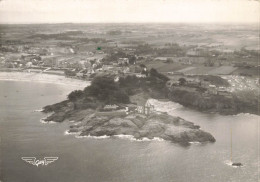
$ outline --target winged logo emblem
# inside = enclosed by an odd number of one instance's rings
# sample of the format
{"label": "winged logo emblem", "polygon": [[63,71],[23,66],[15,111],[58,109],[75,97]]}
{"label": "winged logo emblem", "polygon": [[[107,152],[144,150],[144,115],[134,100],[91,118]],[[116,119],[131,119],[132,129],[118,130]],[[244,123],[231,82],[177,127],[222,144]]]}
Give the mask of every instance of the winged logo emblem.
{"label": "winged logo emblem", "polygon": [[34,165],[38,167],[39,165],[46,166],[51,163],[59,159],[57,158],[59,157],[44,157],[44,159],[42,160],[37,160],[36,157],[22,157],[21,159],[30,164]]}

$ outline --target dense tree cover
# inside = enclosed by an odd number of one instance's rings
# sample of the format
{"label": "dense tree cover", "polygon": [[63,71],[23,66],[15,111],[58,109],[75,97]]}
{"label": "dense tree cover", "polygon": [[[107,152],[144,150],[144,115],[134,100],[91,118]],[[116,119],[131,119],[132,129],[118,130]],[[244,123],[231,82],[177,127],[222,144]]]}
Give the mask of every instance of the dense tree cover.
{"label": "dense tree cover", "polygon": [[121,88],[119,86],[114,80],[112,77],[106,76],[102,76],[104,77],[96,77],[92,82],[92,84],[84,89],[84,92],[86,96],[90,96],[95,98],[103,102],[111,104],[114,103],[129,103],[129,97],[125,91]]}
{"label": "dense tree cover", "polygon": [[152,68],[150,71],[150,77],[155,77],[162,80],[162,81],[166,82],[170,79],[168,77],[158,72],[157,71],[156,69]]}
{"label": "dense tree cover", "polygon": [[186,81],[186,79],[185,78],[181,78],[177,81],[181,82],[178,84],[182,85],[185,85]]}
{"label": "dense tree cover", "polygon": [[136,94],[136,92],[140,91],[140,89],[144,91],[147,90],[146,78],[137,78],[137,77],[133,75],[131,75],[124,77],[120,77],[119,82],[119,84],[120,88],[124,88],[126,93],[130,96]]}
{"label": "dense tree cover", "polygon": [[84,95],[84,92],[81,90],[76,90],[74,91],[73,91],[68,95],[68,99],[71,101],[75,101],[76,100]]}
{"label": "dense tree cover", "polygon": [[138,78],[134,75],[131,76],[121,77],[118,82],[114,82],[114,76],[107,76],[95,77],[92,82],[90,86],[85,88],[84,91],[77,90],[72,92],[67,96],[70,101],[75,101],[79,99],[87,100],[87,98],[93,98],[93,99],[106,104],[129,103],[130,101],[129,96],[136,94],[140,92],[146,92],[148,93],[152,91],[162,92],[165,87],[165,83],[169,80],[165,75],[158,73],[155,69],[151,69],[148,77],[144,78]]}

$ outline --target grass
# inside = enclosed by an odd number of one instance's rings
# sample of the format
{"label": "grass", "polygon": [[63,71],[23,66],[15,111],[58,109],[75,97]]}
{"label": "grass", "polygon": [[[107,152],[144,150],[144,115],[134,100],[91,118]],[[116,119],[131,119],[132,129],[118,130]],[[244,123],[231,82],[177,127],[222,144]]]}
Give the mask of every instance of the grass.
{"label": "grass", "polygon": [[151,62],[147,62],[143,63],[147,66],[148,69],[155,68],[157,71],[165,73],[166,72],[179,71],[177,70],[183,69],[189,66],[187,65],[183,65],[179,63],[165,63],[162,61],[149,61]]}

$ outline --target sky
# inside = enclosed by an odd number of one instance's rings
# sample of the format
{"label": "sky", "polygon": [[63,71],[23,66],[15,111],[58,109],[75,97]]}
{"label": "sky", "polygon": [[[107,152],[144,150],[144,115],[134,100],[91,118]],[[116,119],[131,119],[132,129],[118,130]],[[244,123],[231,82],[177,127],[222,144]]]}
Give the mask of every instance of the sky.
{"label": "sky", "polygon": [[122,23],[126,22],[139,23],[153,23],[151,22],[174,23],[259,23],[260,13],[260,4],[259,0],[0,0],[0,23],[17,23],[21,24],[26,23]]}

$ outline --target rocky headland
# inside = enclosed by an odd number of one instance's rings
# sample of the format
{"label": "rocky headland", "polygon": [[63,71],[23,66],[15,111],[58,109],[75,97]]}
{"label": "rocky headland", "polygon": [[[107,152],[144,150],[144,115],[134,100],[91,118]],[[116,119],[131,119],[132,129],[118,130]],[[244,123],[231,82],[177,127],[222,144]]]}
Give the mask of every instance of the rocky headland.
{"label": "rocky headland", "polygon": [[[143,107],[148,98],[153,97],[163,96],[165,94],[158,94],[164,92],[165,77],[156,72],[149,80],[145,79],[141,79],[134,77],[126,77],[121,79],[117,82],[115,82],[113,77],[109,76],[95,78],[90,86],[85,88],[83,91],[79,90],[74,91],[68,95],[68,100],[63,101],[43,108],[43,113],[53,113],[43,120],[46,122],[56,122],[73,121],[67,133],[72,134],[76,134],[79,136],[90,136],[94,137],[111,136],[133,136],[133,138],[137,140],[150,139],[162,139],[185,146],[193,142],[207,143],[215,142],[215,138],[211,134],[200,129],[200,127],[191,122],[185,120],[179,117],[171,116],[166,113],[158,112],[154,110],[148,114],[137,111],[139,106]],[[107,111],[103,109],[109,104],[118,105],[117,109]]]}
{"label": "rocky headland", "polygon": [[[188,145],[192,142],[215,142],[214,136],[200,129],[200,127],[179,117],[171,116],[165,113],[154,111],[148,114],[139,112],[137,108],[145,106],[145,102],[150,98],[166,98],[188,107],[208,112],[217,112],[223,114],[236,114],[242,112],[257,113],[257,108],[258,104],[257,100],[246,99],[246,94],[240,96],[233,93],[215,94],[210,93],[199,85],[189,84],[174,85],[169,88],[166,86],[169,79],[152,68],[146,78],[138,78],[134,76],[122,76],[119,80],[115,80],[113,75],[108,75],[94,78],[91,85],[82,90],[75,90],[68,95],[68,100],[44,107],[42,112],[53,113],[43,120],[46,122],[54,122],[73,121],[67,133],[82,136],[98,137],[107,136],[131,136],[138,140],[159,138],[183,145]],[[206,76],[211,85],[228,86],[227,82],[219,77]],[[118,107],[108,111],[103,109],[108,105],[115,105]]]}
{"label": "rocky headland", "polygon": [[[70,127],[67,133],[72,134],[76,134],[79,136],[91,136],[95,137],[106,136],[116,136],[123,135],[127,136],[130,135],[137,140],[148,139],[161,139],[173,142],[181,145],[186,146],[193,142],[208,143],[215,142],[215,138],[211,134],[200,129],[200,126],[194,124],[179,117],[171,116],[165,113],[155,112],[148,116],[143,114],[135,113],[125,114],[124,111],[110,112],[99,112],[93,109],[79,110],[80,111],[71,110],[73,103],[67,101],[56,105],[56,106],[51,108],[54,113],[45,119],[46,122],[54,121],[57,122],[69,121],[73,121],[73,123]],[[44,111],[50,111],[50,107],[46,106]]]}

